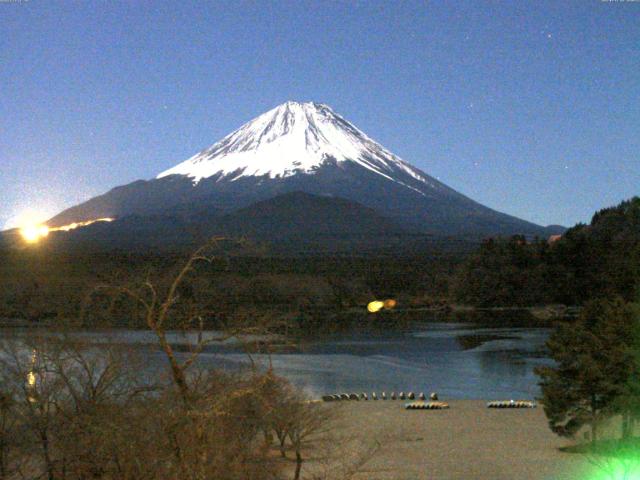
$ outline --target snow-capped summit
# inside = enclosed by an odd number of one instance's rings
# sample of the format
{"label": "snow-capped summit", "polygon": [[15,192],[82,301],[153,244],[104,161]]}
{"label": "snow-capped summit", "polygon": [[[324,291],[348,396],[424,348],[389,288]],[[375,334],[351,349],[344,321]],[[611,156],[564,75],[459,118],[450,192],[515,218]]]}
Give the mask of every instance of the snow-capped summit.
{"label": "snow-capped summit", "polygon": [[488,208],[454,190],[393,154],[323,103],[286,102],[252,120],[203,151],[148,181],[139,181],[119,187],[60,213],[48,222],[49,227],[106,217],[117,218],[134,215],[199,216],[201,211],[208,215],[229,215],[251,205],[293,192],[302,192],[316,196],[340,198],[357,203],[410,231],[434,234],[477,236],[520,233],[530,235],[546,235],[546,231],[541,227]]}
{"label": "snow-capped summit", "polygon": [[249,176],[255,177],[284,178],[300,173],[312,173],[329,161],[340,163],[347,161],[353,162],[377,174],[411,188],[394,175],[399,170],[434,188],[440,186],[429,180],[417,170],[383,147],[324,104],[308,102],[304,103],[289,101],[255,118],[210,147],[174,167],[159,174],[157,178],[177,174],[189,177],[196,183],[216,175],[218,181],[223,179],[232,181]]}

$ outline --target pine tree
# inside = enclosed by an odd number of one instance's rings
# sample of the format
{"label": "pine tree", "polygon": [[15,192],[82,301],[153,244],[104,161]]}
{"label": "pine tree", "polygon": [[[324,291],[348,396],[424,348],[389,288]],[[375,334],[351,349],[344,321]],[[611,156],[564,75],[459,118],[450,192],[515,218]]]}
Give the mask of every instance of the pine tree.
{"label": "pine tree", "polygon": [[596,300],[587,304],[578,320],[574,323],[561,324],[551,336],[547,344],[551,357],[555,360],[556,366],[539,368],[536,373],[540,374],[544,408],[551,429],[561,436],[572,436],[584,425],[590,425],[592,441],[596,442],[598,423],[605,417],[629,408],[619,402],[627,394],[634,394],[629,389],[634,370],[633,346],[635,314],[630,305],[617,299],[612,301],[606,300]]}
{"label": "pine tree", "polygon": [[631,336],[627,343],[627,355],[630,362],[628,379],[622,387],[620,394],[613,404],[614,410],[622,416],[621,429],[621,435],[623,439],[628,439],[633,435],[634,426],[640,419],[640,302],[630,305],[633,317],[633,322],[630,334]]}

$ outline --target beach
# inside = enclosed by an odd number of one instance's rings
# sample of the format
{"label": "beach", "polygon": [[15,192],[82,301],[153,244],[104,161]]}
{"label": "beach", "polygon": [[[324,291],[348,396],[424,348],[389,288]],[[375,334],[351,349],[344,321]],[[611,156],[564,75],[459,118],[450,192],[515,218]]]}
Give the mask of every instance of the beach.
{"label": "beach", "polygon": [[559,448],[574,443],[569,439],[560,438],[549,429],[543,409],[487,409],[485,401],[467,400],[449,400],[450,410],[404,410],[405,401],[370,401],[335,402],[324,407],[335,410],[338,431],[365,451],[368,445],[379,444],[375,452],[366,454],[366,461],[346,449],[337,455],[344,463],[363,461],[353,479],[427,479],[450,480],[460,479],[527,480],[560,479],[573,480],[587,477],[594,469],[583,455],[560,452]]}

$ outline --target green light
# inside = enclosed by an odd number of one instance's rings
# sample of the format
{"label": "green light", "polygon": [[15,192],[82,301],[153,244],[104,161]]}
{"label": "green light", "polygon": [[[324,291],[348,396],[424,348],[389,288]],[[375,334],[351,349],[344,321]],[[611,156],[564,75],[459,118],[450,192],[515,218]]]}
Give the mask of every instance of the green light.
{"label": "green light", "polygon": [[640,480],[640,473],[627,471],[623,466],[618,469],[611,472],[606,469],[607,471],[597,473],[596,475],[589,480]]}
{"label": "green light", "polygon": [[640,455],[636,454],[625,456],[621,455],[609,456],[596,456],[590,457],[590,461],[596,465],[593,477],[590,477],[589,480],[640,480]]}

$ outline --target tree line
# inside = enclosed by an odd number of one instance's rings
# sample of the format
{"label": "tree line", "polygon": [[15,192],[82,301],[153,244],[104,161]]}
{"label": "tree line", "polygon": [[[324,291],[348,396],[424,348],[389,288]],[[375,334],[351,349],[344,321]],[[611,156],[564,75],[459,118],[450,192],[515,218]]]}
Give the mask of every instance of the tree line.
{"label": "tree line", "polygon": [[[336,442],[333,432],[335,410],[307,399],[303,393],[275,374],[271,368],[262,368],[251,362],[248,369],[234,373],[203,367],[198,358],[209,343],[235,339],[243,345],[248,335],[271,335],[274,325],[268,318],[228,323],[222,335],[208,336],[202,318],[201,305],[181,293],[191,277],[197,276],[199,265],[216,261],[204,247],[173,273],[173,280],[163,285],[151,281],[98,285],[86,299],[83,310],[70,322],[58,322],[55,326],[5,334],[0,344],[0,480],[43,478],[50,480],[110,479],[131,480],[168,478],[201,480],[208,478],[227,480],[300,478],[309,452],[319,450],[335,460],[329,467],[313,474],[314,478],[351,478],[375,451],[375,444],[370,447]],[[138,307],[139,317],[161,355],[160,371],[150,370],[149,355],[115,338],[108,340],[113,304],[127,302]],[[189,339],[186,350],[179,350],[169,337],[176,330]],[[83,334],[82,328],[104,329],[99,345]],[[340,460],[348,450],[351,461]]]}
{"label": "tree line", "polygon": [[551,304],[582,305],[594,298],[618,296],[629,302],[637,298],[640,281],[640,198],[636,197],[595,213],[589,225],[579,224],[569,229],[558,239],[550,242],[547,238],[530,241],[519,235],[506,239],[488,239],[459,266],[451,283],[451,301],[478,306],[495,306],[516,305],[525,306]]}
{"label": "tree line", "polygon": [[[596,212],[590,226],[580,225],[568,231],[560,241],[546,249],[538,245],[538,251],[546,251],[547,258],[546,265],[553,264],[563,280],[556,283],[563,288],[555,297],[584,305],[577,319],[558,322],[547,343],[549,353],[554,365],[538,368],[544,409],[551,429],[558,435],[572,437],[581,432],[590,439],[588,448],[581,447],[577,450],[587,454],[590,460],[606,473],[626,478],[639,468],[637,428],[640,418],[640,199],[634,198],[615,207]],[[612,426],[619,425],[619,434],[611,433]]]}

